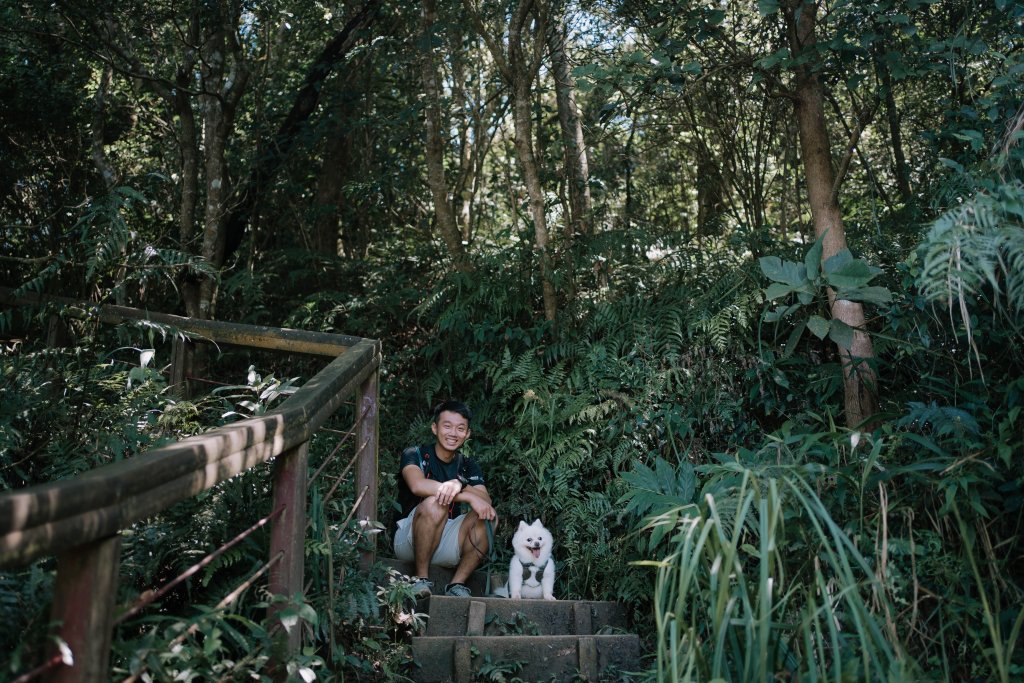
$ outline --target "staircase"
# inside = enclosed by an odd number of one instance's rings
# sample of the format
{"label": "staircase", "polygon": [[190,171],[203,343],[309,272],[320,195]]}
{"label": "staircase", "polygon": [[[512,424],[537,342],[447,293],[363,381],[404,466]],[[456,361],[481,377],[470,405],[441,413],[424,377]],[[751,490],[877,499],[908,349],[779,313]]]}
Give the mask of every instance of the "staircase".
{"label": "staircase", "polygon": [[[483,597],[486,580],[484,573],[477,572],[468,583],[474,597],[458,598],[440,595],[452,571],[431,566],[430,580],[434,581],[436,594],[419,602],[418,609],[428,614],[426,634],[412,637],[412,652],[416,667],[410,675],[417,683],[470,683],[482,668],[497,668],[524,681],[629,681],[626,672],[639,670],[639,637],[625,632],[626,620],[623,606],[615,602],[576,600],[514,600],[497,597]],[[403,573],[413,574],[412,566],[391,559],[389,564]],[[492,584],[501,585],[505,578],[492,576]]]}

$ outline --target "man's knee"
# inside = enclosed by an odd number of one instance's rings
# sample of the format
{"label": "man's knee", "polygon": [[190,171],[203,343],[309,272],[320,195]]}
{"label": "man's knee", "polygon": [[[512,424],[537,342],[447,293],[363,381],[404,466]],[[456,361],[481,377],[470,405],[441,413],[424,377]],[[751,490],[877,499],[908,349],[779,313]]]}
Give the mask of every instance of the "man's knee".
{"label": "man's knee", "polygon": [[414,519],[414,523],[427,524],[435,526],[445,523],[448,517],[448,512],[446,508],[438,504],[436,497],[432,497],[423,500],[417,507]]}

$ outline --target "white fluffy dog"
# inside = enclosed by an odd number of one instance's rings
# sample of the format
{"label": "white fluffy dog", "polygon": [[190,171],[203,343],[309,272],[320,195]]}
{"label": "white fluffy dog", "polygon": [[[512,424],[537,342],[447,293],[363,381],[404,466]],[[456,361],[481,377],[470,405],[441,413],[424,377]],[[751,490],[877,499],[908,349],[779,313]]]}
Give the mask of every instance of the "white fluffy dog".
{"label": "white fluffy dog", "polygon": [[515,599],[525,598],[555,600],[553,589],[555,578],[555,563],[552,557],[553,536],[538,519],[529,525],[521,521],[512,539],[514,555],[510,562],[507,588],[509,597]]}

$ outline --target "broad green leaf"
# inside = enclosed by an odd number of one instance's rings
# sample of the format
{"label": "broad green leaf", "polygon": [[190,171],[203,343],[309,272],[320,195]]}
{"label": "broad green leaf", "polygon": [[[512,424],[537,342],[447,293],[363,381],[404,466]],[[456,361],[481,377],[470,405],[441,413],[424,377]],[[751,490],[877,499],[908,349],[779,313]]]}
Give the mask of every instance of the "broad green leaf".
{"label": "broad green leaf", "polygon": [[830,326],[830,321],[818,315],[811,315],[807,322],[808,329],[820,339],[824,339],[829,334]]}
{"label": "broad green leaf", "polygon": [[829,338],[842,348],[848,350],[852,348],[854,336],[854,329],[842,321],[834,318],[830,322]]}
{"label": "broad green leaf", "polygon": [[778,322],[790,315],[794,311],[798,309],[799,305],[794,304],[789,306],[781,306],[772,311],[768,311],[765,313],[763,318],[764,322]]}
{"label": "broad green leaf", "polygon": [[807,280],[805,265],[789,261],[784,261],[776,256],[768,256],[759,258],[759,264],[764,274],[772,281],[785,283],[796,287],[805,284]]}
{"label": "broad green leaf", "polygon": [[875,274],[866,262],[858,259],[850,261],[830,271],[826,265],[826,280],[833,286],[837,288],[857,288],[864,287],[871,279]]}
{"label": "broad green leaf", "polygon": [[786,295],[794,291],[794,287],[789,285],[776,282],[773,282],[765,291],[765,295],[768,300],[773,300]]}
{"label": "broad green leaf", "polygon": [[886,305],[892,303],[892,294],[887,288],[879,286],[869,286],[867,287],[843,289],[837,290],[837,298],[852,301],[858,301],[880,305]]}
{"label": "broad green leaf", "polygon": [[767,70],[790,58],[790,52],[788,48],[781,48],[772,54],[761,59],[756,62],[756,66]]}
{"label": "broad green leaf", "polygon": [[847,249],[843,249],[838,252],[826,260],[824,264],[824,273],[829,274],[837,270],[846,264],[854,260],[851,252]]}
{"label": "broad green leaf", "polygon": [[780,275],[782,270],[782,260],[777,256],[772,256],[764,256],[759,259],[759,264],[761,269],[765,276],[774,281],[781,281]]}
{"label": "broad green leaf", "polygon": [[818,238],[805,256],[804,263],[806,269],[807,277],[813,281],[819,277],[821,266],[822,244],[822,238]]}

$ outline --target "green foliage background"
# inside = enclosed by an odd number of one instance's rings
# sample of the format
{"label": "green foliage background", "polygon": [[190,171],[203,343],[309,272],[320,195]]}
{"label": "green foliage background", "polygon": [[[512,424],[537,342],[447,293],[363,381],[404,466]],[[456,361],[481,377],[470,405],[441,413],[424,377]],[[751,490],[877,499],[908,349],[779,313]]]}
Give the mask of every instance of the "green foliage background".
{"label": "green foliage background", "polygon": [[[393,680],[411,675],[406,638],[419,624],[406,584],[380,567],[358,572],[358,552],[375,532],[379,549],[390,547],[398,455],[406,445],[429,438],[429,406],[454,396],[476,412],[468,451],[481,461],[500,514],[499,564],[517,520],[541,518],[557,537],[558,597],[620,600],[628,605],[647,654],[638,681],[864,680],[1014,681],[1022,676],[1024,468],[1024,169],[1019,108],[1023,92],[1018,3],[829,2],[818,67],[830,95],[829,124],[838,158],[855,112],[883,111],[892,95],[908,156],[909,196],[901,191],[892,134],[877,113],[839,194],[851,250],[823,265],[809,222],[785,79],[795,60],[776,40],[783,1],[743,7],[689,1],[574,4],[577,87],[591,150],[594,231],[553,240],[561,316],[545,321],[532,232],[503,109],[492,115],[495,141],[483,164],[467,272],[455,271],[436,229],[425,189],[415,7],[395,4],[380,30],[325,87],[323,107],[303,131],[235,259],[218,270],[175,237],[175,149],[159,105],[127,78],[115,85],[107,149],[123,170],[120,184],[104,187],[89,159],[90,99],[100,72],[93,55],[60,38],[58,15],[8,2],[1,10],[11,40],[0,44],[1,283],[17,288],[179,312],[183,283],[217,277],[219,319],[344,333],[382,340],[380,528],[366,529],[349,518],[356,494],[349,478],[327,499],[346,458],[330,463],[310,491],[306,562],[311,587],[282,613],[309,646],[286,665],[292,679]],[[6,307],[0,320],[0,486],[7,490],[74,475],[272,407],[317,370],[315,361],[224,349],[215,352],[209,393],[181,401],[166,391],[171,329],[137,324],[105,329],[92,318],[64,320],[74,334],[63,347],[42,344],[57,308]],[[119,677],[147,667],[154,680],[267,678],[272,639],[259,583],[234,607],[215,606],[265,562],[266,532],[258,531],[116,633],[113,666]],[[269,512],[267,468],[258,468],[124,533],[120,606],[172,578]],[[282,47],[243,109],[229,156],[237,176],[258,161],[315,46],[337,28],[324,6],[263,6],[254,27],[279,19],[303,39]],[[45,647],[54,562],[48,559],[0,577],[0,670],[12,678],[39,663]],[[835,346],[853,333],[829,317],[825,285],[866,304],[880,384],[880,410],[869,425],[843,427],[843,377]],[[339,134],[351,144],[334,254],[311,250],[317,179],[338,170],[316,165]],[[564,181],[550,81],[536,84],[537,145],[551,214],[565,223]],[[438,39],[449,57],[466,34],[458,5],[444,5]],[[315,469],[337,445],[337,433],[324,429],[310,447]],[[482,53],[469,52],[480,87],[496,79]],[[329,427],[344,432],[353,419],[345,408]]]}

